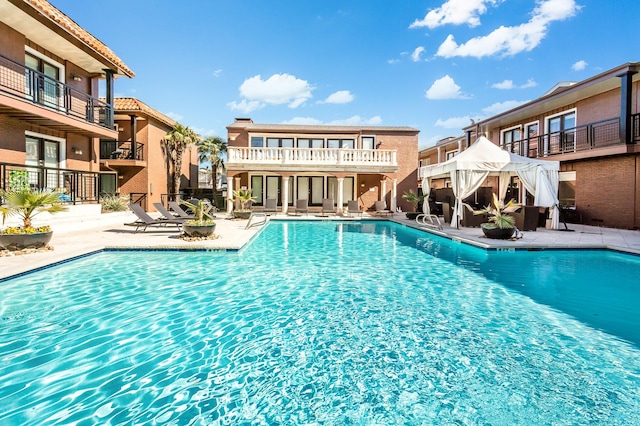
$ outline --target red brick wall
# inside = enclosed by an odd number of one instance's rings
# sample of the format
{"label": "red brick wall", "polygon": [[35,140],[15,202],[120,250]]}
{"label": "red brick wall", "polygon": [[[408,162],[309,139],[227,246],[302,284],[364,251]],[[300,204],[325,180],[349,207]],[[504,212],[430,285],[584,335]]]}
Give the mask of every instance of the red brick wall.
{"label": "red brick wall", "polygon": [[562,171],[576,170],[576,209],[582,216],[583,223],[593,225],[621,228],[637,228],[639,224],[640,210],[637,201],[639,195],[639,176],[640,156],[636,155],[623,156],[589,160],[563,165]]}

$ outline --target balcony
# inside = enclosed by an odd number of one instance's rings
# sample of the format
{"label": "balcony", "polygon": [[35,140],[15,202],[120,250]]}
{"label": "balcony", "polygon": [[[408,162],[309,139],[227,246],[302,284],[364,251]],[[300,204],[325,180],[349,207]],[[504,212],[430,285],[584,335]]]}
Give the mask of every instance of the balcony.
{"label": "balcony", "polygon": [[107,136],[113,136],[113,124],[110,120],[112,106],[98,99],[1,55],[0,55],[0,112],[30,123],[63,131],[67,131],[84,134],[94,137]]}
{"label": "balcony", "polygon": [[236,170],[300,171],[375,173],[389,173],[396,172],[398,168],[396,150],[346,149],[342,148],[280,148],[258,147],[228,147],[226,165],[228,169]]}
{"label": "balcony", "polygon": [[102,163],[107,163],[111,167],[123,166],[126,167],[145,167],[146,163],[144,151],[144,144],[136,142],[134,151],[132,141],[120,142],[116,140],[100,140],[100,159]]}
{"label": "balcony", "polygon": [[[553,159],[558,156],[564,156],[557,159],[582,158],[599,155],[593,150],[600,150],[604,154],[610,154],[609,150],[603,148],[611,148],[618,153],[626,152],[626,144],[620,138],[619,130],[620,126],[619,116],[609,119],[580,126],[558,132],[549,133],[511,143],[502,147],[508,151],[531,158],[546,158]],[[632,118],[632,141],[636,143],[640,142],[640,114],[634,114]]]}

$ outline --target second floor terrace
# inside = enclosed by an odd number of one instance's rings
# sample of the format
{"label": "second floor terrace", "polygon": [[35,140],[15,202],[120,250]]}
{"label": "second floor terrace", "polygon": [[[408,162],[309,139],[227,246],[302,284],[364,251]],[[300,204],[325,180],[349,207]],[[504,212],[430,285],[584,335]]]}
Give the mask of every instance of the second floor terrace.
{"label": "second floor terrace", "polygon": [[364,173],[392,173],[398,171],[397,150],[367,149],[327,148],[262,147],[228,147],[226,166],[228,170],[244,170],[299,171],[345,172]]}
{"label": "second floor terrace", "polygon": [[110,140],[102,139],[100,142],[100,158],[101,162],[107,162],[112,166],[124,166],[143,167],[147,165],[145,150],[145,145],[139,142]]}
{"label": "second floor terrace", "polygon": [[76,89],[52,77],[10,59],[0,54],[0,112],[33,124],[63,131],[69,131],[96,137],[113,135],[114,129],[112,109],[111,105],[89,94]]}

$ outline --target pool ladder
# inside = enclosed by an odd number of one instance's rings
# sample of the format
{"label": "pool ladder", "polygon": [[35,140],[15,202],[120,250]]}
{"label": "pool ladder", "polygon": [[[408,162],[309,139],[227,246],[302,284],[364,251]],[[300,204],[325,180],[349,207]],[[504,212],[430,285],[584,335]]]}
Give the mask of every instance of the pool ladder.
{"label": "pool ladder", "polygon": [[[248,229],[254,226],[262,225],[266,224],[269,218],[270,217],[266,214],[261,212],[252,212],[249,217],[247,224],[246,223],[245,229]],[[254,218],[258,219],[262,219],[261,221],[253,223],[252,221]]]}
{"label": "pool ladder", "polygon": [[420,214],[416,217],[415,221],[422,226],[428,228],[438,230],[443,230],[443,227],[440,221],[438,216],[431,214]]}

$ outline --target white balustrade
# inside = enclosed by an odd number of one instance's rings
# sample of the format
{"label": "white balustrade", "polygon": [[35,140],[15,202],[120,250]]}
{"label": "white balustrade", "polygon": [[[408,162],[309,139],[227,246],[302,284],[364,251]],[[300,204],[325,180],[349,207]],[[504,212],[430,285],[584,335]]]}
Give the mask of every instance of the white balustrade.
{"label": "white balustrade", "polygon": [[282,148],[260,147],[228,147],[228,164],[239,163],[297,165],[305,164],[312,165],[352,165],[373,166],[378,165],[397,166],[397,150],[344,149],[340,148]]}

